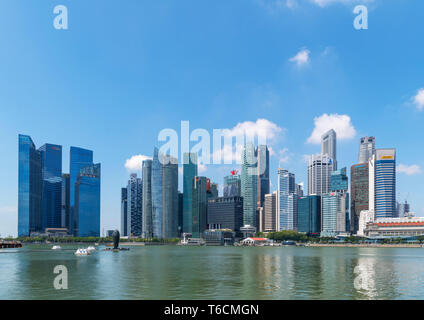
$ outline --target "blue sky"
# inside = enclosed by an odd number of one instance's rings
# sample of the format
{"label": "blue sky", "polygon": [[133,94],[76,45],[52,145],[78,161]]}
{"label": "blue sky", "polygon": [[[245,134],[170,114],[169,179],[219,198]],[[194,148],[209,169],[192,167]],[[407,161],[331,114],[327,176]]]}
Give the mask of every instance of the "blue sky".
{"label": "blue sky", "polygon": [[[68,171],[69,149],[70,145],[94,149],[94,161],[102,163],[102,229],[119,227],[120,211],[120,188],[126,184],[129,172],[124,163],[134,155],[151,155],[161,129],[170,128],[179,131],[181,120],[189,120],[191,129],[202,128],[208,130],[248,126],[269,131],[277,136],[272,140],[271,181],[276,182],[278,164],[294,172],[298,182],[306,181],[305,155],[320,152],[314,138],[326,126],[336,126],[338,135],[338,164],[349,167],[357,161],[359,137],[366,135],[375,135],[377,147],[396,147],[400,167],[397,184],[399,200],[407,198],[417,215],[424,216],[423,184],[424,156],[423,142],[424,92],[424,44],[422,40],[424,2],[416,0],[362,1],[369,9],[368,30],[355,30],[353,8],[360,2],[351,0],[238,0],[220,1],[178,0],[70,1],[1,0],[0,5],[0,143],[0,235],[17,234],[17,141],[19,133],[30,135],[38,147],[47,142],[63,145],[64,172]],[[68,7],[69,30],[55,30],[53,8],[60,3]],[[222,179],[229,171],[229,166],[211,166],[203,174],[222,185]],[[256,122],[265,118],[269,122]]]}

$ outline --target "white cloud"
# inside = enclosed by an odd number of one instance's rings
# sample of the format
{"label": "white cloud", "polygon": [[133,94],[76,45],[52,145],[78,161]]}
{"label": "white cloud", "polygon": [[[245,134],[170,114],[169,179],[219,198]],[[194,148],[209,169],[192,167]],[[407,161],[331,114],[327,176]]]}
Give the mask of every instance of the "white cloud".
{"label": "white cloud", "polygon": [[310,56],[309,58],[310,52],[308,49],[302,49],[302,50],[298,52],[295,56],[289,59],[290,63],[291,62],[297,63],[295,64],[300,67],[301,66],[308,64],[310,61]]}
{"label": "white cloud", "polygon": [[291,154],[289,152],[288,148],[284,148],[279,151],[279,166],[281,163],[285,163],[289,162]]}
{"label": "white cloud", "polygon": [[316,117],[314,120],[315,127],[311,135],[307,140],[308,143],[320,144],[321,140],[321,136],[326,132],[331,129],[335,129],[338,141],[354,138],[356,134],[356,130],[351,122],[351,118],[347,115],[331,114],[324,114],[319,117]]}
{"label": "white cloud", "polygon": [[144,155],[135,155],[125,161],[125,167],[129,172],[138,171],[142,170],[142,162],[145,160],[151,160],[152,158],[148,156]]}
{"label": "white cloud", "polygon": [[198,174],[199,174],[203,173],[207,171],[207,166],[203,164],[198,164]]}
{"label": "white cloud", "polygon": [[418,174],[422,173],[422,172],[421,168],[417,165],[409,165],[399,164],[397,167],[397,172],[399,173],[403,173],[409,176]]}
{"label": "white cloud", "polygon": [[243,122],[236,125],[236,126],[229,130],[229,134],[233,136],[242,135],[246,135],[259,137],[263,138],[267,140],[272,140],[278,137],[278,135],[285,131],[280,127],[276,124],[266,119],[256,119],[256,122],[248,121]]}
{"label": "white cloud", "polygon": [[418,90],[416,95],[413,97],[413,101],[419,111],[422,111],[424,108],[424,88],[422,88]]}

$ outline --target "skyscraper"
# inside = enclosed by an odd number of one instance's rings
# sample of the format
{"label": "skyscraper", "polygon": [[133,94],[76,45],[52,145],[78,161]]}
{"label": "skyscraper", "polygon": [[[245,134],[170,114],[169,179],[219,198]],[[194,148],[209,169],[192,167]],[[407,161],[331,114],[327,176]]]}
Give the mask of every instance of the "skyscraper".
{"label": "skyscraper", "polygon": [[197,176],[193,179],[192,198],[192,213],[193,217],[192,224],[192,232],[193,238],[199,238],[203,237],[203,234],[206,229],[207,223],[207,187],[207,177],[197,177]]}
{"label": "skyscraper", "polygon": [[193,219],[192,210],[192,191],[193,181],[194,177],[198,175],[197,158],[197,154],[193,153],[184,153],[183,166],[183,232],[188,233],[192,233],[192,223]]}
{"label": "skyscraper", "polygon": [[249,225],[253,227],[257,227],[256,215],[257,203],[257,167],[256,154],[255,149],[253,143],[248,142],[244,147],[242,154],[242,161],[241,184],[241,191],[243,199],[243,221],[244,225]]}
{"label": "skyscraper", "polygon": [[258,185],[257,189],[258,193],[257,200],[257,207],[263,207],[265,196],[265,194],[269,194],[270,190],[269,166],[269,151],[266,145],[259,145],[257,149],[257,158],[258,164],[257,162],[258,174]]}
{"label": "skyscraper", "polygon": [[154,148],[152,167],[151,187],[152,189],[152,213],[153,233],[153,237],[158,238],[162,238],[162,230],[163,202],[162,195],[163,197],[163,192],[162,188],[163,184],[163,170],[162,166],[163,160],[163,155],[159,153],[158,149]]}
{"label": "skyscraper", "polygon": [[277,216],[278,212],[277,207],[277,191],[275,191],[271,194],[266,194],[265,197],[263,213],[264,215],[264,219],[263,227],[265,232],[274,232],[278,230],[277,221],[278,221]]}
{"label": "skyscraper", "polygon": [[224,197],[242,196],[241,195],[241,182],[240,175],[235,174],[233,175],[229,175],[224,177],[224,189],[223,193]]}
{"label": "skyscraper", "polygon": [[153,238],[153,228],[152,205],[152,166],[153,160],[144,160],[142,164],[142,222],[142,236],[145,238]]}
{"label": "skyscraper", "polygon": [[333,163],[333,170],[337,170],[337,147],[336,149],[337,141],[337,137],[336,132],[332,129],[322,135],[321,140],[321,153],[322,155],[326,155],[332,159]]}
{"label": "skyscraper", "polygon": [[351,225],[350,231],[355,234],[358,231],[360,215],[361,211],[365,210],[369,210],[369,166],[367,161],[366,163],[356,164],[351,167],[351,210]]}
{"label": "skyscraper", "polygon": [[62,145],[44,144],[39,150],[41,154],[42,174],[43,193],[42,196],[42,230],[49,228],[61,228],[62,204]]}
{"label": "skyscraper", "polygon": [[296,216],[294,198],[296,198],[291,196],[295,194],[296,188],[295,179],[295,175],[287,170],[279,168],[278,171],[278,230],[295,230],[296,226]]}
{"label": "skyscraper", "polygon": [[[143,209],[144,201],[144,181],[136,176],[138,175],[134,173],[130,175],[127,188],[127,232],[128,236],[133,236],[138,237],[142,235],[142,230],[144,215]],[[143,168],[143,178],[144,180],[144,166]]]}
{"label": "skyscraper", "polygon": [[62,201],[61,222],[61,228],[67,228],[69,231],[70,219],[70,175],[68,174],[62,174]]}
{"label": "skyscraper", "polygon": [[42,206],[42,180],[41,157],[41,153],[37,150],[35,145],[30,137],[25,135],[19,135],[18,140],[19,147],[18,160],[18,236],[30,236],[31,233],[42,231],[42,218],[41,214]]}
{"label": "skyscraper", "polygon": [[100,202],[101,169],[101,164],[94,164],[80,170],[80,173],[75,184],[75,203],[76,235],[80,237],[100,237]]}
{"label": "skyscraper", "polygon": [[308,167],[308,194],[311,195],[313,194],[320,195],[328,193],[330,190],[331,173],[335,169],[333,160],[327,155],[317,154],[319,155],[312,155],[309,160]]}
{"label": "skyscraper", "polygon": [[395,149],[376,149],[375,172],[375,218],[389,218],[395,216],[396,206],[396,153]]}
{"label": "skyscraper", "polygon": [[330,191],[348,192],[348,180],[347,171],[346,167],[332,172],[331,171],[330,182]]}
{"label": "skyscraper", "polygon": [[215,198],[208,199],[207,218],[207,223],[210,229],[231,229],[232,231],[239,232],[243,224],[243,199],[240,197],[219,197]]}
{"label": "skyscraper", "polygon": [[127,188],[122,188],[121,191],[121,235],[124,236],[128,236],[128,192]]}
{"label": "skyscraper", "polygon": [[75,147],[71,147],[70,150],[70,211],[70,219],[69,232],[74,235],[74,230],[76,226],[75,214],[74,210],[75,194],[75,184],[80,173],[81,169],[82,169],[93,164],[93,151],[81,148]]}
{"label": "skyscraper", "polygon": [[365,136],[367,137],[362,137],[360,140],[359,152],[358,163],[359,164],[367,163],[371,157],[375,154],[375,137],[371,137]]}
{"label": "skyscraper", "polygon": [[347,210],[348,206],[348,194],[339,192],[332,192],[327,194],[322,195],[322,227],[321,236],[326,236],[333,237],[341,233],[347,232],[347,221],[346,221],[348,214]]}
{"label": "skyscraper", "polygon": [[298,197],[298,232],[306,233],[308,235],[319,235],[321,230],[321,197],[317,195],[311,195],[304,197]]}
{"label": "skyscraper", "polygon": [[174,238],[178,237],[178,214],[179,206],[178,183],[178,160],[169,156],[164,156],[162,161],[163,165],[163,184],[162,191],[163,193],[162,198],[163,202],[162,207],[163,212],[162,225],[162,238]]}

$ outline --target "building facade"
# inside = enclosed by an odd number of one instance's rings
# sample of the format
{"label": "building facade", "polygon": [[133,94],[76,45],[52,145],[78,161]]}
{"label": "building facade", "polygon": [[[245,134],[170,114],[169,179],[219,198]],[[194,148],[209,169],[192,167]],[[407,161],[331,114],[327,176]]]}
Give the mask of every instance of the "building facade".
{"label": "building facade", "polygon": [[266,194],[265,197],[263,213],[263,228],[264,232],[274,232],[278,231],[277,220],[278,222],[277,214],[278,216],[277,203],[278,192],[276,191],[275,191],[271,194]]}
{"label": "building facade", "polygon": [[375,154],[375,137],[371,137],[365,136],[367,137],[362,137],[360,140],[359,151],[358,162],[359,164],[366,163],[368,162],[371,157]]}
{"label": "building facade", "polygon": [[192,208],[193,202],[192,197],[193,191],[192,193],[193,181],[194,177],[198,175],[198,161],[196,153],[184,153],[183,158],[183,232],[188,233],[192,233],[192,220],[193,222]]}
{"label": "building facade", "polygon": [[163,183],[162,190],[163,194],[162,197],[163,202],[162,205],[163,214],[162,223],[162,232],[161,237],[168,239],[169,238],[174,238],[178,237],[178,215],[179,205],[178,182],[178,160],[169,156],[164,156],[163,166],[163,174],[162,179]]}
{"label": "building facade", "polygon": [[396,153],[395,149],[376,149],[375,170],[375,210],[376,218],[391,218],[395,216],[396,206]]}
{"label": "building facade", "polygon": [[152,229],[153,237],[158,238],[162,238],[163,236],[162,232],[163,226],[163,176],[163,170],[162,163],[164,163],[164,155],[160,154],[158,149],[154,148],[152,164],[151,184],[152,194]]}
{"label": "building facade", "polygon": [[236,197],[236,196],[240,197],[241,195],[241,182],[240,175],[233,175],[225,176],[224,179],[224,185],[223,196],[226,197]]}
{"label": "building facade", "polygon": [[144,160],[142,164],[142,217],[141,221],[142,227],[141,233],[142,237],[147,238],[153,238],[153,232],[152,199],[152,166],[153,160]]}
{"label": "building facade", "polygon": [[124,236],[128,236],[128,192],[127,188],[121,188],[121,235]]}
{"label": "building facade", "polygon": [[207,177],[200,177],[196,176],[193,180],[192,195],[192,212],[193,216],[192,225],[192,234],[193,238],[199,238],[203,237],[203,234],[206,229],[207,225],[207,211],[208,207],[207,190]]}
{"label": "building facade", "polygon": [[336,192],[332,192],[327,194],[322,195],[322,225],[321,236],[326,237],[333,237],[339,234],[348,232],[347,225],[348,212],[348,208],[349,198],[347,193]]}
{"label": "building facade", "polygon": [[337,170],[337,137],[336,132],[332,129],[322,135],[321,140],[321,154],[323,155],[327,155],[328,157],[332,159],[333,165],[333,170]]}
{"label": "building facade", "polygon": [[359,223],[360,213],[365,210],[369,210],[369,166],[368,162],[364,162],[366,163],[356,164],[351,167],[351,215],[350,213],[351,219],[351,226],[350,230],[352,233],[356,233],[359,227]]}
{"label": "building facade", "polygon": [[297,218],[296,216],[297,214],[295,210],[296,206],[294,196],[296,189],[295,179],[295,175],[287,170],[280,168],[278,170],[278,210],[277,225],[279,231],[286,230],[295,230],[295,226]]}
{"label": "building facade", "polygon": [[239,233],[241,227],[243,226],[243,198],[236,196],[234,197],[221,197],[210,199],[208,200],[207,219],[208,229],[228,229]]}
{"label": "building facade", "polygon": [[244,146],[242,154],[242,161],[241,184],[241,191],[243,199],[243,224],[251,226],[257,228],[257,223],[256,219],[257,215],[257,167],[256,153],[255,149],[254,144],[249,142]]}
{"label": "building facade", "polygon": [[307,196],[298,198],[298,232],[305,233],[310,236],[319,236],[321,231],[321,197],[317,195],[311,195]]}
{"label": "building facade", "polygon": [[263,207],[264,202],[265,198],[265,195],[270,193],[270,189],[269,166],[269,151],[267,145],[259,145],[256,152],[257,154],[257,163],[258,175],[257,179],[258,183],[257,190],[258,193],[257,198],[257,207]]}
{"label": "building facade", "polygon": [[333,160],[327,155],[316,154],[310,157],[308,164],[308,194],[322,195],[328,193],[331,188],[330,184],[331,180],[331,174],[335,169]]}

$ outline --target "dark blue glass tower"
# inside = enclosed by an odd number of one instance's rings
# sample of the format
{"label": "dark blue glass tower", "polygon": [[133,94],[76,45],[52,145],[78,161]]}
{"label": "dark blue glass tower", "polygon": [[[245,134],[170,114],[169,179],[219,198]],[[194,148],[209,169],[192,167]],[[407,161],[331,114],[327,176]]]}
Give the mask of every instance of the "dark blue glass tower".
{"label": "dark blue glass tower", "polygon": [[76,183],[81,170],[82,169],[93,164],[93,151],[81,148],[75,147],[71,147],[70,150],[70,221],[69,230],[71,234],[75,234],[76,223],[75,210],[74,205],[75,207],[75,183]]}
{"label": "dark blue glass tower", "polygon": [[50,144],[46,144],[39,148],[41,154],[42,180],[42,232],[47,228],[61,228],[62,197],[62,146]]}
{"label": "dark blue glass tower", "polygon": [[76,227],[75,234],[80,237],[100,237],[100,194],[101,172],[101,164],[94,164],[80,170],[80,173],[75,184],[75,203],[74,201]]}
{"label": "dark blue glass tower", "polygon": [[321,197],[317,195],[308,195],[310,196],[302,197],[298,197],[298,232],[305,233],[309,235],[314,235],[319,236],[321,229]]}
{"label": "dark blue glass tower", "polygon": [[18,236],[29,236],[33,232],[40,232],[42,227],[41,212],[42,186],[41,171],[41,155],[39,151],[37,151],[35,145],[30,137],[25,135],[19,135],[18,141],[19,145],[18,162]]}

